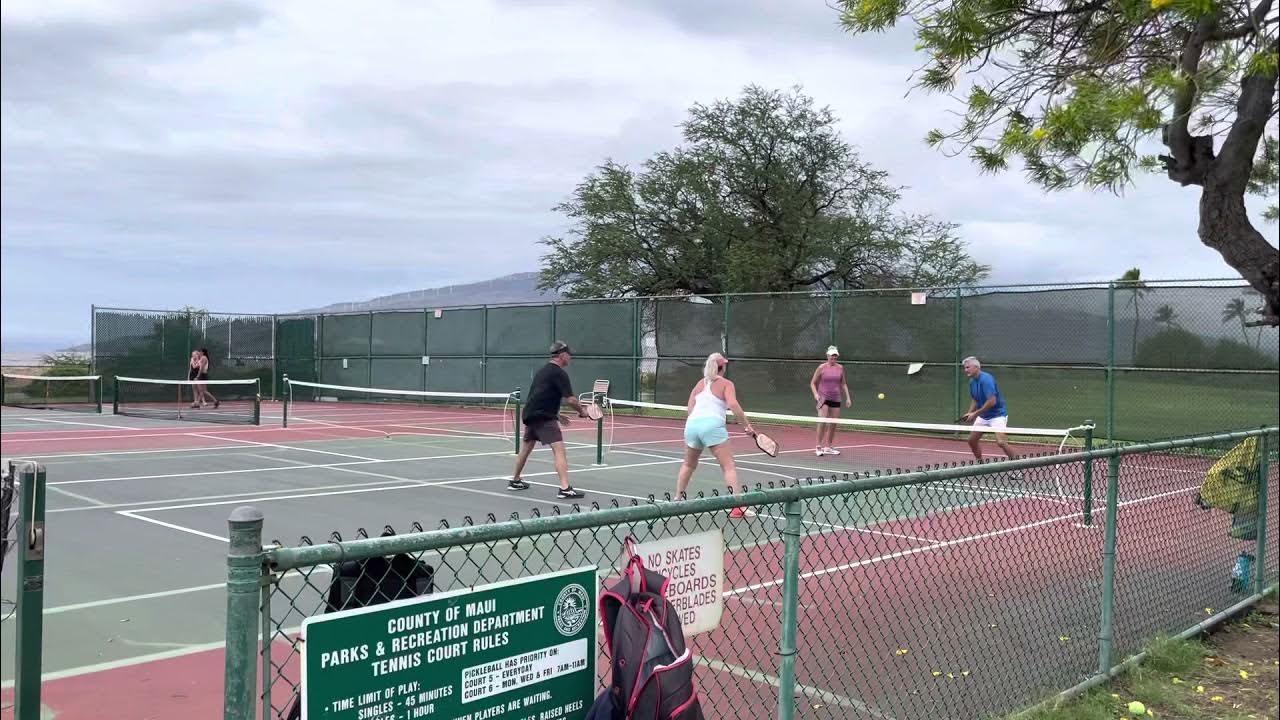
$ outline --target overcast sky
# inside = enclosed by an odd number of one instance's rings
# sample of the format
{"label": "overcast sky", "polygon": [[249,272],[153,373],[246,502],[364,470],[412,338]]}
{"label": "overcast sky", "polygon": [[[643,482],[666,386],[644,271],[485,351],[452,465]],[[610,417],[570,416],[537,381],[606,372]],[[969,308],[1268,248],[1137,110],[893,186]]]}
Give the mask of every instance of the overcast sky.
{"label": "overcast sky", "polygon": [[749,82],[780,89],[795,85],[835,111],[850,142],[905,189],[905,209],[957,221],[974,257],[993,267],[992,282],[1037,282],[1110,279],[1136,264],[1147,277],[1222,277],[1234,273],[1196,238],[1195,191],[1153,176],[1121,198],[1083,190],[1049,196],[1026,185],[1020,173],[984,177],[965,159],[948,159],[921,142],[927,129],[946,123],[947,99],[906,92],[915,57],[909,28],[869,38],[846,35],[823,0],[692,0],[545,2],[328,1],[6,0],[3,5],[3,283],[3,336],[7,350],[19,342],[86,342],[90,305],[165,308],[190,304],[220,311],[277,312],[536,269],[543,236],[563,230],[564,220],[550,209],[606,157],[633,164],[680,141],[677,126],[692,103],[735,97]]}

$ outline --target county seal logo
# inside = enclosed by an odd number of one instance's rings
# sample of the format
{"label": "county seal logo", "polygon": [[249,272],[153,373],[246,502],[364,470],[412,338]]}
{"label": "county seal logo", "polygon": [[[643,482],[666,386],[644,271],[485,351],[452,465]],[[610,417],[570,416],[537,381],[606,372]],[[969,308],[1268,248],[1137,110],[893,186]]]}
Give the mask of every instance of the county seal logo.
{"label": "county seal logo", "polygon": [[553,618],[556,629],[564,636],[570,637],[580,633],[587,621],[590,611],[588,604],[588,594],[585,588],[579,584],[575,583],[564,587],[557,596],[553,609]]}

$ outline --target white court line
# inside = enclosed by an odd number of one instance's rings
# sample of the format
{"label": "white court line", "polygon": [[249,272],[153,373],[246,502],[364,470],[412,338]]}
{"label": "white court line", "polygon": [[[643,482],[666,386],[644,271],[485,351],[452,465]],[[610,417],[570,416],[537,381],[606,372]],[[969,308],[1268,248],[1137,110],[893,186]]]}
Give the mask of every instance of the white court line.
{"label": "white court line", "polygon": [[53,460],[60,460],[70,458],[86,458],[91,459],[108,456],[171,453],[195,453],[212,450],[243,450],[243,445],[228,445],[223,446],[180,448],[138,450],[89,452],[85,453],[74,453],[43,455],[22,455],[24,459],[44,461]]}
{"label": "white court line", "polygon": [[[939,541],[932,545],[908,549],[868,559],[801,573],[798,579],[803,580],[879,563],[932,550],[960,545],[1036,528],[1045,525],[1081,517],[1083,513],[1072,513],[1011,528],[1007,528],[978,535],[968,536],[947,541]],[[767,582],[757,583],[725,592],[726,597],[776,586],[783,584],[783,579],[776,579]]]}
{"label": "white court line", "polygon": [[[82,426],[86,426],[105,429],[141,430],[145,429],[133,426],[117,425],[83,422],[38,417],[25,417],[16,419],[20,420]],[[49,431],[37,430],[27,430],[23,431],[14,431],[5,434],[8,435],[19,433],[46,433]]]}
{"label": "white court line", "polygon": [[1208,466],[1200,470],[1190,469],[1166,468],[1152,466],[1131,464],[1121,464],[1122,476],[1123,470],[1133,468],[1157,471],[1190,474],[1201,476],[1207,472],[1209,468]]}
{"label": "white court line", "polygon": [[71,492],[61,488],[53,487],[48,488],[53,491],[89,504],[93,507],[101,508],[109,505],[109,503],[83,495]]}
{"label": "white court line", "polygon": [[137,520],[157,525],[182,532],[220,541],[224,543],[229,543],[229,538],[212,534],[186,527],[165,522],[152,518],[141,516],[132,511],[124,510],[126,511],[117,511],[117,514]]}
{"label": "white court line", "polygon": [[193,433],[197,437],[222,441],[238,442],[253,446],[268,447],[335,456],[349,459],[371,461],[376,461],[380,459],[351,454],[312,448],[297,448],[282,444],[232,438],[219,437],[211,434]]}
{"label": "white court line", "polygon": [[[99,506],[82,506],[62,508],[48,509],[45,514],[80,512],[95,510],[110,510],[123,508],[140,510],[146,510],[148,505],[162,505],[168,503],[181,503],[206,500],[226,499],[237,498],[247,502],[253,502],[257,497],[271,495],[279,490],[265,490],[200,496],[193,496],[155,500],[121,502],[117,503],[105,503]],[[308,486],[308,490],[323,490],[361,487],[398,482],[399,481],[388,481],[369,483],[345,483],[332,485]]]}
{"label": "white court line", "polygon": [[[821,700],[824,704],[856,709],[862,714],[869,715],[880,720],[897,720],[894,716],[886,714],[873,706],[852,698],[844,696],[822,688],[796,683],[794,688],[797,693],[806,696],[805,700]],[[752,682],[767,684],[777,688],[781,688],[781,680],[777,677],[761,670],[755,670],[739,666],[700,654],[696,656],[698,664],[712,669],[734,675]]]}

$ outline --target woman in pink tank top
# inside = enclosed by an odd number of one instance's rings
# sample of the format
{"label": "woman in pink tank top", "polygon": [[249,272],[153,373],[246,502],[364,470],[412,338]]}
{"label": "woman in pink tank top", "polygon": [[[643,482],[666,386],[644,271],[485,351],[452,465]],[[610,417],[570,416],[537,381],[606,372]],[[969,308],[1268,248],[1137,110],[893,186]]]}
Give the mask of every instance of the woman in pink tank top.
{"label": "woman in pink tank top", "polygon": [[[852,401],[845,377],[844,369],[839,363],[838,349],[834,345],[827,348],[827,360],[817,368],[811,380],[811,388],[820,418],[839,418],[843,399],[845,404],[852,406]],[[817,428],[816,456],[841,454],[834,447],[835,442],[834,438],[836,427],[835,423],[818,423]]]}

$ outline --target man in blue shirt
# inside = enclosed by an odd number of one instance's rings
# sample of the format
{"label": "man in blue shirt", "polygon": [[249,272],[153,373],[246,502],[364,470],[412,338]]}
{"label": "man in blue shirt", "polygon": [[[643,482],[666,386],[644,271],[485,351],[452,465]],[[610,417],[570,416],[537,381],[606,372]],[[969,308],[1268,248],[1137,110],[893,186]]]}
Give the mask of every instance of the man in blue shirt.
{"label": "man in blue shirt", "polygon": [[[969,379],[969,390],[971,398],[971,404],[968,412],[962,416],[961,421],[967,423],[971,422],[975,428],[989,428],[995,431],[997,443],[1010,459],[1015,457],[1004,432],[1008,422],[1008,412],[1002,395],[993,376],[989,373],[981,370],[981,364],[977,358],[970,356],[962,361],[964,373]],[[983,459],[980,442],[983,432],[978,429],[969,434],[968,443],[975,457],[979,460]]]}

